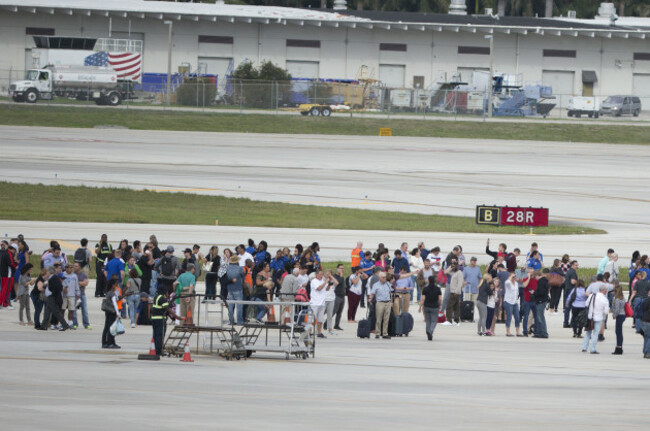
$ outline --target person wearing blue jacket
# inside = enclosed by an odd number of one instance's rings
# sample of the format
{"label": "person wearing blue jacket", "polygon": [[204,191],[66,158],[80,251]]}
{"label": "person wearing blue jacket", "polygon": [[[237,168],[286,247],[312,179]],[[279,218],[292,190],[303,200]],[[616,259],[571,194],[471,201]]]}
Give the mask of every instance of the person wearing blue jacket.
{"label": "person wearing blue jacket", "polygon": [[[372,258],[372,254],[369,250],[364,253],[360,253],[360,259],[359,268],[363,269],[365,274],[369,277],[373,275],[373,270],[375,266]],[[362,282],[362,293],[360,307],[365,309],[365,300],[367,289],[367,282],[369,278],[365,278]]]}
{"label": "person wearing blue jacket", "polygon": [[258,247],[257,252],[254,253],[254,263],[257,268],[262,262],[271,262],[271,257],[267,250],[268,246],[267,242],[263,240],[259,243]]}

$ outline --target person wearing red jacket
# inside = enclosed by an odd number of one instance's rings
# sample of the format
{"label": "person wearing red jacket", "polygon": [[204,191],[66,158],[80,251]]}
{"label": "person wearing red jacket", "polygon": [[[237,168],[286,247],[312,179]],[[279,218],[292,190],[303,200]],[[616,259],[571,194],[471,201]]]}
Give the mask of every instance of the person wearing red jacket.
{"label": "person wearing red jacket", "polygon": [[13,284],[13,274],[17,266],[17,263],[14,258],[13,253],[13,249],[9,250],[9,243],[3,240],[0,244],[0,307],[13,309],[10,303],[10,291]]}

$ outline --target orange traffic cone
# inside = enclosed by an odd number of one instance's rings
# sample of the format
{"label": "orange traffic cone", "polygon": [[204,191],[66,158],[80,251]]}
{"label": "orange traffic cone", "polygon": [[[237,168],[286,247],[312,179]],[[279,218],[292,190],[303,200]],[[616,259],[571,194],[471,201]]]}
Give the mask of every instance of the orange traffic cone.
{"label": "orange traffic cone", "polygon": [[274,311],[274,307],[272,304],[271,306],[269,306],[267,322],[276,322],[276,319]]}
{"label": "orange traffic cone", "polygon": [[149,355],[156,355],[156,351],[154,338],[152,338],[151,341],[149,353]]}
{"label": "orange traffic cone", "polygon": [[186,343],[184,350],[183,358],[179,361],[182,362],[194,362],[191,358],[190,348],[189,347],[189,343]]}

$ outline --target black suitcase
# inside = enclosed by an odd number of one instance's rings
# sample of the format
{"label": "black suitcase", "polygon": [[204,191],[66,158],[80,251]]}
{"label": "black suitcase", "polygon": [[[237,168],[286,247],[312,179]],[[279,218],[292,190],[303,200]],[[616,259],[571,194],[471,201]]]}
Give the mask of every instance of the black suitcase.
{"label": "black suitcase", "polygon": [[461,302],[460,311],[460,320],[462,321],[466,321],[470,322],[474,321],[474,308],[475,306],[473,301],[463,301]]}
{"label": "black suitcase", "polygon": [[410,335],[409,334],[412,330],[414,326],[414,320],[413,316],[409,313],[408,312],[404,312],[400,315],[402,322],[402,335],[406,336]]}
{"label": "black suitcase", "polygon": [[360,338],[370,338],[370,333],[371,329],[370,322],[368,319],[363,319],[358,322],[357,335]]}

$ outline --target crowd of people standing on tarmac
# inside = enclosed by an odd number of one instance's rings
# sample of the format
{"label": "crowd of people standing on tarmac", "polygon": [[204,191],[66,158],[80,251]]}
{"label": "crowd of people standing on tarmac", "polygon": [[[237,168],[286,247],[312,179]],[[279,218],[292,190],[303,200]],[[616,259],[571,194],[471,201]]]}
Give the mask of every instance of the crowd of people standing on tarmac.
{"label": "crowd of people standing on tarmac", "polygon": [[[92,264],[96,271],[95,296],[104,298],[102,309],[106,315],[101,347],[118,348],[108,329],[118,316],[129,319],[132,327],[145,320],[151,324],[151,306],[158,292],[167,293],[177,323],[190,323],[196,303],[196,279],[205,273],[204,302],[219,297],[230,300],[305,302],[315,313],[318,337],[323,338],[342,330],[340,324],[347,303],[347,322],[356,324],[358,308],[366,308],[376,337],[390,338],[387,322],[391,315],[407,314],[415,301],[425,321],[426,337],[432,341],[437,324],[459,326],[462,320],[475,321],[478,336],[495,336],[497,324],[504,323],[506,337],[549,338],[545,314],[557,315],[562,307],[564,328],[571,329],[575,338],[583,338],[582,351],[597,354],[597,343],[603,340],[610,312],[615,326],[616,344],[614,354],[623,354],[623,323],[632,316],[635,331],[644,335],[644,357],[650,358],[650,258],[635,251],[628,269],[630,282],[627,299],[619,282],[620,266],[617,253],[610,249],[599,263],[596,277],[587,281],[578,277],[579,263],[566,254],[548,266],[537,244],[533,243],[524,256],[517,247],[511,251],[502,243],[492,250],[488,239],[485,252],[492,259],[483,273],[476,257],[466,258],[460,244],[444,255],[438,246],[428,250],[422,242],[411,250],[406,242],[392,252],[381,243],[374,250],[365,250],[359,241],[350,254],[350,274],[342,263],[333,270],[324,270],[319,256],[320,248],[317,242],[305,247],[299,244],[269,252],[267,243],[252,241],[222,250],[213,245],[204,255],[199,244],[183,250],[183,260],[177,258],[173,245],[160,249],[156,235],[151,235],[148,242],[122,240],[115,249],[104,234],[92,249],[84,237],[73,256],[66,256],[55,240],[41,256],[41,268],[34,268],[29,261],[31,253],[22,235],[0,244],[0,304],[3,310],[14,309],[12,303],[18,302],[20,325],[32,325],[39,330],[66,330],[80,327],[76,311],[81,310],[81,323],[85,329],[91,329],[85,290],[89,283],[88,275]],[[229,323],[263,322],[269,309],[266,305],[248,306],[229,304]]]}

